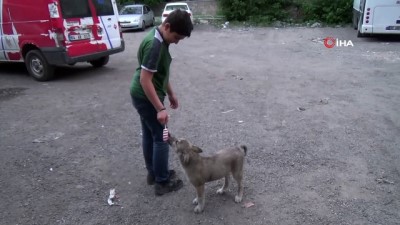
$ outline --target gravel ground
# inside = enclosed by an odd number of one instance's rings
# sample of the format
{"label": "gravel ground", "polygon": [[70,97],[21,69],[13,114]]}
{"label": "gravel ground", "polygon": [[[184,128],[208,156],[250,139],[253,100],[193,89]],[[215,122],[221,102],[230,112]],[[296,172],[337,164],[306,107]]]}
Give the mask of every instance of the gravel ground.
{"label": "gravel ground", "polygon": [[[147,186],[145,181],[146,173],[141,152],[139,119],[131,104],[128,90],[131,77],[137,64],[136,51],[145,32],[124,32],[127,45],[126,51],[111,57],[110,62],[105,68],[95,70],[86,64],[58,68],[55,81],[43,83],[32,81],[21,64],[0,64],[0,196],[0,223],[6,225],[105,224],[305,224],[400,224],[400,152],[399,148],[400,140],[400,41],[394,37],[356,38],[356,32],[350,28],[250,28],[238,27],[223,29],[207,26],[196,26],[191,37],[170,48],[173,59],[171,81],[180,101],[180,109],[168,110],[171,116],[169,127],[176,136],[186,138],[209,154],[219,149],[244,143],[249,147],[245,165],[245,193],[243,203],[234,203],[236,184],[232,184],[224,196],[217,195],[216,191],[223,181],[216,181],[206,185],[206,205],[203,214],[194,214],[192,203],[196,190],[184,179],[184,189],[156,198],[153,186]],[[322,40],[328,36],[352,42],[353,46],[326,48]],[[180,177],[186,178],[175,155],[172,151],[170,157],[171,167],[176,169]],[[117,206],[108,206],[107,197],[114,187],[118,197]]]}

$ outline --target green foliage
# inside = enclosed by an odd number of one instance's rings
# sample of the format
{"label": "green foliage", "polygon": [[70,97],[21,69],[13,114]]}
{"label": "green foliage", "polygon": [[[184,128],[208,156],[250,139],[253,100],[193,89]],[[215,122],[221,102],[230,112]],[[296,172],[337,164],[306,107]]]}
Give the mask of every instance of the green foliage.
{"label": "green foliage", "polygon": [[244,21],[249,20],[255,22],[263,22],[261,23],[270,22],[276,20],[284,19],[287,17],[287,13],[283,10],[288,6],[289,0],[219,0],[219,4],[225,17],[229,20]]}
{"label": "green foliage", "polygon": [[302,22],[309,21],[317,21],[329,24],[346,23],[351,22],[352,4],[353,0],[331,0],[333,1],[325,0],[218,0],[221,12],[229,21],[247,21],[258,24],[265,24],[277,21],[298,21]]}
{"label": "green foliage", "polygon": [[352,13],[352,8],[353,0],[337,0],[333,1],[319,0],[315,0],[303,1],[299,0],[299,3],[303,10],[304,16],[304,20],[309,21],[319,21],[324,22],[330,24],[347,23],[351,21]]}

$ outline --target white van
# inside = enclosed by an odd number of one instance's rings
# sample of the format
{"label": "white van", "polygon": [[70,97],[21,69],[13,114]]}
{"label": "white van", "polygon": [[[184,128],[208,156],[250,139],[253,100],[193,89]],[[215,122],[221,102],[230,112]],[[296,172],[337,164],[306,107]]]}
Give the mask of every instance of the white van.
{"label": "white van", "polygon": [[400,34],[400,0],[353,0],[353,27],[358,31],[357,36],[362,37],[366,35],[377,34]]}

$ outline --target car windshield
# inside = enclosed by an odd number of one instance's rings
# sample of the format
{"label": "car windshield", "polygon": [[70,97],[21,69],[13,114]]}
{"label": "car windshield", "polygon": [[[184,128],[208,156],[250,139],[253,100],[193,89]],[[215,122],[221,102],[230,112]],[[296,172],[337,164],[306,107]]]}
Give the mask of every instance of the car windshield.
{"label": "car windshield", "polygon": [[178,9],[184,10],[188,10],[188,9],[187,5],[168,5],[165,10],[168,11],[172,11]]}
{"label": "car windshield", "polygon": [[140,6],[128,6],[130,7],[125,7],[120,11],[120,15],[136,14],[142,14],[142,7]]}

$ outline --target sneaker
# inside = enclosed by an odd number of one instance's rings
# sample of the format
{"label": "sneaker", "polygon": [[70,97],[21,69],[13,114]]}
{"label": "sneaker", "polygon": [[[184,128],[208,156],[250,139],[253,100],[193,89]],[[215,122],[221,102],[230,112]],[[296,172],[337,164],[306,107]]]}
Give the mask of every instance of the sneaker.
{"label": "sneaker", "polygon": [[147,184],[149,185],[153,185],[155,182],[155,178],[152,174],[148,173],[147,176]]}
{"label": "sneaker", "polygon": [[[147,184],[150,185],[154,185],[155,181],[155,177],[152,175],[148,173],[147,178]],[[169,179],[172,180],[176,179],[177,178],[176,171],[174,170],[169,170]]]}
{"label": "sneaker", "polygon": [[182,188],[183,187],[183,183],[182,180],[178,179],[174,180],[170,180],[169,182],[165,183],[156,183],[155,186],[155,194],[158,196],[160,196],[167,193],[174,191],[176,191]]}

